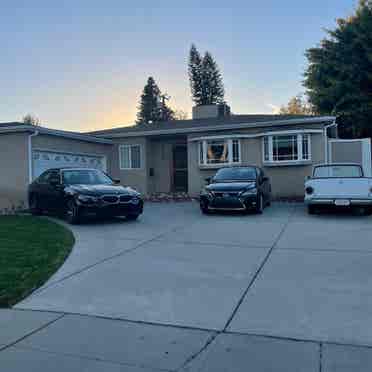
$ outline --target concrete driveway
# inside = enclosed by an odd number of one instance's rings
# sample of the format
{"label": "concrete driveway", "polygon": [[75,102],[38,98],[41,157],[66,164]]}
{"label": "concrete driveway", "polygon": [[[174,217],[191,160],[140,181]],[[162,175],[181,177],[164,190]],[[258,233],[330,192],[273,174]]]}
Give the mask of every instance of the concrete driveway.
{"label": "concrete driveway", "polygon": [[[369,371],[372,367],[372,327],[372,218],[347,215],[332,215],[308,216],[303,205],[275,204],[262,215],[222,215],[202,216],[194,203],[147,204],[145,213],[138,222],[111,221],[84,224],[73,228],[77,241],[73,252],[64,265],[46,285],[16,307],[20,310],[45,311],[67,315],[51,327],[74,330],[86,318],[109,322],[125,323],[183,330],[193,334],[187,343],[190,347],[189,354],[179,365],[186,371],[244,371],[248,362],[265,371],[318,371],[321,365],[322,371]],[[35,341],[38,349],[54,350],[50,338]],[[276,364],[267,364],[267,352]],[[231,367],[232,360],[242,366]],[[168,366],[161,366],[168,370],[174,370]]]}

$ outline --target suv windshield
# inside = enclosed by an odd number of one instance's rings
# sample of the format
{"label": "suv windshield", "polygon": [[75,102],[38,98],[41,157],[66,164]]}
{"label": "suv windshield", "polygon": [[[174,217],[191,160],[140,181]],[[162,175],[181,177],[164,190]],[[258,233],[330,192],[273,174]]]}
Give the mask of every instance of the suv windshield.
{"label": "suv windshield", "polygon": [[256,180],[257,174],[256,169],[253,167],[248,167],[244,168],[224,168],[219,170],[216,174],[213,179],[217,182],[226,181],[237,181]]}
{"label": "suv windshield", "polygon": [[363,177],[363,172],[361,167],[357,165],[332,165],[328,166],[319,166],[314,168],[313,178],[356,178]]}
{"label": "suv windshield", "polygon": [[64,170],[62,173],[63,180],[63,184],[68,185],[82,184],[91,185],[96,185],[101,184],[112,185],[113,181],[106,175],[102,172],[98,170],[88,169],[81,169],[77,170]]}

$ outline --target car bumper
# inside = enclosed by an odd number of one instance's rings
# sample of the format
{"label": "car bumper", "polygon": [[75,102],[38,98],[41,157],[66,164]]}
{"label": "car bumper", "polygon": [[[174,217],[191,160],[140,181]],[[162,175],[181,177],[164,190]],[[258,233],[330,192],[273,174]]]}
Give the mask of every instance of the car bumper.
{"label": "car bumper", "polygon": [[255,208],[257,204],[257,196],[255,195],[244,197],[245,198],[237,197],[233,197],[225,198],[221,197],[217,198],[213,198],[202,196],[200,200],[208,210],[233,211],[244,211]]}
{"label": "car bumper", "polygon": [[309,199],[305,199],[305,204],[310,205],[317,205],[322,206],[320,205],[329,206],[339,206],[343,207],[352,206],[372,206],[372,199],[354,198],[313,198]]}
{"label": "car bumper", "polygon": [[143,214],[143,202],[141,199],[137,204],[129,203],[122,203],[103,205],[85,205],[81,204],[79,207],[79,211],[82,216],[125,216],[131,214]]}

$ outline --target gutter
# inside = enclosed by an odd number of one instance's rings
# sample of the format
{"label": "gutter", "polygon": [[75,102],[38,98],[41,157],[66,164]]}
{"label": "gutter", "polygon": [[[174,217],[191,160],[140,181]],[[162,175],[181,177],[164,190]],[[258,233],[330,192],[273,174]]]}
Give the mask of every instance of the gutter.
{"label": "gutter", "polygon": [[327,135],[328,128],[335,126],[337,127],[336,119],[334,119],[332,123],[328,125],[324,126],[323,130],[324,134],[324,143],[325,149],[324,147],[325,153],[325,164],[329,164],[329,146],[328,133]]}
{"label": "gutter", "polygon": [[30,184],[33,180],[33,169],[32,164],[33,166],[32,157],[32,138],[37,136],[39,135],[39,131],[37,128],[33,133],[28,136],[28,158],[29,178],[29,182]]}
{"label": "gutter", "polygon": [[122,131],[115,133],[110,133],[111,129],[104,131],[89,132],[89,135],[93,135],[97,137],[107,138],[133,137],[157,135],[184,134],[213,131],[217,131],[235,129],[245,129],[258,128],[270,126],[287,126],[301,124],[313,124],[331,121],[335,121],[335,116],[323,116],[325,117],[294,119],[249,123],[243,123],[233,124],[229,123],[211,126],[206,126],[170,129],[147,130],[143,131],[135,131],[125,132],[125,127],[121,128]]}

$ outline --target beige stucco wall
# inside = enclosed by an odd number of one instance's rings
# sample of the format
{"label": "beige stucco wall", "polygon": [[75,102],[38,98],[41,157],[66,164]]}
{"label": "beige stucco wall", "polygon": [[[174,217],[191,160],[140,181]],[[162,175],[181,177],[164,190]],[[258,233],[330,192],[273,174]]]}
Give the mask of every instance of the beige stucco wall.
{"label": "beige stucco wall", "polygon": [[[148,150],[147,147],[148,140],[143,137],[132,137],[127,139],[123,138],[114,139],[114,145],[112,149],[112,157],[110,171],[113,177],[120,180],[121,184],[130,186],[136,189],[140,192],[144,194],[148,194],[148,168],[147,157],[146,155]],[[136,144],[141,146],[141,169],[120,170],[119,153],[119,146],[123,144]]]}
{"label": "beige stucco wall", "polygon": [[13,133],[11,134],[4,134],[0,135],[0,210],[7,208],[19,207],[25,204],[27,195],[26,193],[28,182],[28,133]]}
{"label": "beige stucco wall", "polygon": [[[310,175],[312,170],[312,165],[324,162],[324,145],[323,134],[311,134],[311,142],[312,160],[309,164],[303,165],[273,166],[264,166],[262,155],[262,138],[256,138],[241,139],[241,143],[242,165],[257,165],[262,167],[271,180],[272,186],[273,198],[279,198],[283,197],[290,198],[301,198],[304,194],[304,183],[306,176]],[[213,176],[218,169],[203,168],[198,165],[198,142],[192,142],[188,141],[189,183],[189,192],[191,196],[197,196],[202,188],[205,184],[205,178]],[[189,136],[189,139],[197,137],[201,137],[201,135],[196,136]]]}
{"label": "beige stucco wall", "polygon": [[149,141],[147,154],[148,160],[148,169],[153,168],[154,175],[149,177],[149,186],[148,193],[167,193],[171,191],[172,175],[172,150],[173,142],[168,140],[157,140],[153,141]]}
{"label": "beige stucco wall", "polygon": [[363,145],[362,141],[340,141],[338,142],[331,142],[330,147],[331,151],[330,152],[330,160],[333,162],[350,162],[357,163],[363,165],[363,151],[362,149]]}

